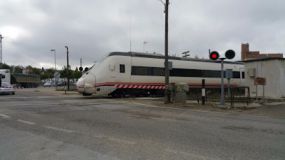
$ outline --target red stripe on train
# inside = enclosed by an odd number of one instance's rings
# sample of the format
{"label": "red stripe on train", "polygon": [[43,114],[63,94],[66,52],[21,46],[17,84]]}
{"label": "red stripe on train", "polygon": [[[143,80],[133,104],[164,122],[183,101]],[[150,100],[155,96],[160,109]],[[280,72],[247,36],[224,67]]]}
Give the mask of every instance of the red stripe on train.
{"label": "red stripe on train", "polygon": [[[103,83],[96,83],[95,87],[106,86],[114,86],[116,88],[127,88],[144,89],[165,89],[164,83],[148,83],[130,82],[131,83],[125,82],[107,82]],[[220,84],[206,84],[205,88],[219,88],[220,86]],[[200,88],[202,87],[201,84],[197,83],[193,84],[188,84],[190,88]],[[236,87],[239,85],[233,84],[231,84],[232,87]],[[225,86],[227,86],[226,84]]]}

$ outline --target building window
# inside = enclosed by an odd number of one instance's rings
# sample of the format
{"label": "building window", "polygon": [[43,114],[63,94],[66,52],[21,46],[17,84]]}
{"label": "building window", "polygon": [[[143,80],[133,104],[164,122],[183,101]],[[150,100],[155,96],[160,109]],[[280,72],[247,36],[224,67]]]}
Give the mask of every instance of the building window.
{"label": "building window", "polygon": [[120,64],[120,73],[125,73],[125,65],[124,64]]}

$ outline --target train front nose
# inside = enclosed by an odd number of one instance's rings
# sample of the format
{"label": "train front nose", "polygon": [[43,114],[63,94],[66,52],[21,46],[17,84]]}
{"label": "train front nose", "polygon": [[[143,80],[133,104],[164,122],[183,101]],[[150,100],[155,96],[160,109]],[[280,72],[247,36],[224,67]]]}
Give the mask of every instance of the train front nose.
{"label": "train front nose", "polygon": [[84,79],[82,78],[80,78],[77,82],[76,84],[77,90],[79,93],[83,93],[84,91]]}
{"label": "train front nose", "polygon": [[94,93],[95,89],[95,78],[92,77],[94,76],[84,76],[86,77],[81,77],[78,81],[76,85],[77,87],[78,92],[84,95],[92,95]]}

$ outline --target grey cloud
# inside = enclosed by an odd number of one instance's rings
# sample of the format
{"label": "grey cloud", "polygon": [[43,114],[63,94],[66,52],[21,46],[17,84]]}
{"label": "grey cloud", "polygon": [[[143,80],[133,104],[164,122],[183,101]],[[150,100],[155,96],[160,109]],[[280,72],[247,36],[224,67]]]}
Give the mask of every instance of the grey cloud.
{"label": "grey cloud", "polygon": [[[145,47],[148,52],[158,52],[163,53],[164,49],[164,20],[163,7],[159,0],[84,0],[80,1],[76,0],[44,0],[40,1],[36,0],[12,0],[10,1],[0,1],[0,32],[4,37],[6,35],[1,30],[4,26],[14,26],[25,29],[31,36],[24,36],[14,40],[9,41],[4,39],[3,46],[3,56],[6,63],[29,65],[27,64],[38,65],[48,63],[53,64],[53,58],[49,50],[53,48],[57,49],[58,64],[65,65],[65,45],[69,45],[71,64],[78,67],[80,57],[82,57],[85,64],[91,64],[95,61],[100,61],[108,52],[115,51],[129,51],[130,36],[132,40],[132,49],[135,51],[142,51],[144,41],[148,42]],[[203,0],[171,0],[170,9],[170,21],[169,25],[170,47],[170,54],[178,54],[186,50],[201,57],[207,57],[208,48],[215,49],[221,51],[231,48],[240,53],[240,43],[245,42],[249,42],[253,49],[260,50],[278,52],[284,52],[284,39],[285,35],[284,22],[284,16],[282,12],[285,8],[285,2],[278,0],[267,1],[251,0],[230,1],[226,0],[209,1]]]}

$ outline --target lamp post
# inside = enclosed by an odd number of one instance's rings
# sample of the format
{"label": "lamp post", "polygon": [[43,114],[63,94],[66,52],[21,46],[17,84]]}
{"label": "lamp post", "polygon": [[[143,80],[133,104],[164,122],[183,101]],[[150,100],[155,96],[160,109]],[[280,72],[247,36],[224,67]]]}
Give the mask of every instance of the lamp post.
{"label": "lamp post", "polygon": [[56,50],[54,49],[52,49],[50,50],[53,55],[54,53],[54,65],[55,63],[54,69],[56,72]]}
{"label": "lamp post", "polygon": [[54,49],[52,49],[50,50],[53,55],[54,53],[54,64],[55,62],[54,71],[54,79],[55,87],[57,87],[57,82],[55,74],[56,74],[56,50]]}
{"label": "lamp post", "polygon": [[2,61],[2,39],[4,38],[0,33],[0,64],[4,63]]}
{"label": "lamp post", "polygon": [[68,81],[70,81],[69,76],[69,53],[68,46],[65,46],[65,47],[67,51],[66,54],[67,52],[67,90],[69,91],[70,86],[70,82]]}

